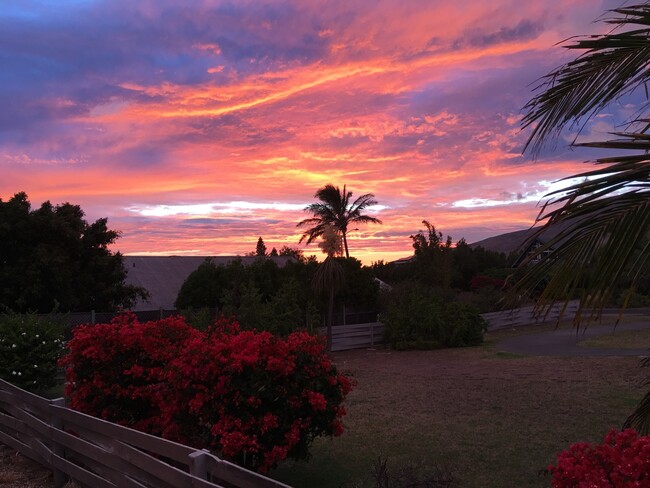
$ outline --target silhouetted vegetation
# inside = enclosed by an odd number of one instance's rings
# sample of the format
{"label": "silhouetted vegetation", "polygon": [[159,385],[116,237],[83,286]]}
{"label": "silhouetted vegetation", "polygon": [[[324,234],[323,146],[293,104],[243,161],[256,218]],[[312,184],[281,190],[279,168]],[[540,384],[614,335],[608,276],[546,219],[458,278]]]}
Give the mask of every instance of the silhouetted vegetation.
{"label": "silhouetted vegetation", "polygon": [[89,224],[84,218],[84,213],[79,206],[68,203],[54,206],[48,201],[44,202],[39,209],[33,210],[26,194],[22,191],[4,203],[0,198],[0,308],[21,312],[31,311],[45,313],[57,309],[64,312],[97,310],[108,311],[132,305],[137,297],[146,295],[145,290],[124,284],[126,274],[121,253],[112,253],[108,248],[119,236],[119,232],[108,229],[106,217]]}
{"label": "silhouetted vegetation", "polygon": [[[278,266],[272,259],[261,257],[249,266],[245,266],[239,259],[227,265],[218,265],[208,259],[188,277],[181,288],[176,303],[177,309],[194,311],[205,308],[215,309],[215,313],[236,317],[242,326],[249,328],[265,329],[276,333],[285,334],[299,328],[312,329],[321,325],[321,318],[327,307],[327,294],[314,291],[311,285],[319,263],[314,258],[290,260],[284,267]],[[362,266],[360,261],[353,258],[339,258],[334,258],[343,271],[343,283],[334,296],[334,306],[337,310],[345,307],[349,310],[377,310],[378,286],[370,269]],[[280,254],[286,255],[287,250],[283,248]]]}
{"label": "silhouetted vegetation", "polygon": [[349,259],[349,253],[347,237],[350,225],[371,223],[382,224],[380,219],[366,215],[362,213],[367,208],[377,204],[373,194],[369,193],[360,196],[351,203],[352,192],[347,190],[345,184],[343,190],[331,184],[328,184],[316,191],[314,197],[320,201],[310,205],[303,210],[310,213],[314,216],[297,223],[297,227],[310,226],[301,236],[300,243],[304,240],[309,244],[322,235],[329,226],[333,227],[339,234],[342,240],[344,255]]}

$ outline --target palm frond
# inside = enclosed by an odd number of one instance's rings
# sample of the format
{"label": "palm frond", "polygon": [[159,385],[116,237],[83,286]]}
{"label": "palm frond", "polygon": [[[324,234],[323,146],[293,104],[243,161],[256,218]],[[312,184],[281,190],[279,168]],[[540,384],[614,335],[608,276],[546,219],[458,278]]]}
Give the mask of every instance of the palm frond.
{"label": "palm frond", "polygon": [[349,255],[346,233],[350,222],[361,223],[382,223],[378,218],[363,215],[361,211],[369,206],[377,204],[373,194],[365,194],[359,197],[351,204],[352,192],[344,185],[343,190],[331,184],[328,184],[317,190],[314,196],[320,201],[309,205],[304,210],[314,216],[298,223],[296,227],[313,226],[303,233],[299,241],[309,244],[322,235],[326,226],[332,226],[340,232],[342,238],[346,256]]}
{"label": "palm frond", "polygon": [[617,30],[640,26],[644,28],[587,37],[564,45],[568,49],[586,51],[576,59],[560,67],[544,77],[536,88],[542,92],[533,98],[523,109],[527,112],[523,120],[523,127],[534,126],[524,150],[530,149],[537,155],[545,143],[555,140],[565,126],[573,126],[596,113],[611,102],[645,84],[650,78],[648,63],[650,59],[650,28],[650,7],[645,4],[611,10],[612,17],[604,21],[617,26]]}
{"label": "palm frond", "polygon": [[331,289],[337,290],[343,282],[344,273],[341,265],[335,256],[328,255],[322,263],[317,267],[312,280],[312,288],[319,293],[328,291]]}
{"label": "palm frond", "polygon": [[[625,277],[633,287],[639,277],[637,271],[643,267],[648,257],[647,248],[643,248],[650,231],[650,192],[628,191],[624,193],[596,199],[591,198],[565,203],[563,207],[547,214],[548,222],[539,229],[535,237],[540,236],[552,226],[560,226],[565,228],[528,258],[532,262],[548,251],[552,251],[549,257],[527,267],[526,271],[513,290],[516,294],[545,285],[537,303],[539,311],[547,311],[555,301],[567,301],[579,294],[581,306],[577,317],[578,323],[582,318],[583,310],[591,310],[590,318],[597,317],[609,300],[614,286]],[[560,199],[571,199],[571,194]]]}

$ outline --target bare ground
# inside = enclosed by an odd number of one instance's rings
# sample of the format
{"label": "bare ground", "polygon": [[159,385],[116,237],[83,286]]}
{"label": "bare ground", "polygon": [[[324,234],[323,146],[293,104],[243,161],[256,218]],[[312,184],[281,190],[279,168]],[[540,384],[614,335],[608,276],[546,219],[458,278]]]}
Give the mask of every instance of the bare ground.
{"label": "bare ground", "polygon": [[51,472],[38,464],[19,454],[5,445],[0,444],[0,487],[5,488],[53,488],[52,477]]}

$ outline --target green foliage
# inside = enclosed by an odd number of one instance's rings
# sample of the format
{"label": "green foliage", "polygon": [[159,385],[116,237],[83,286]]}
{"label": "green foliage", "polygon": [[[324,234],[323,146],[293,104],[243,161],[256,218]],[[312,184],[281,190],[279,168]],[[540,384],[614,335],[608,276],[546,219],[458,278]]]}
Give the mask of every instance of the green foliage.
{"label": "green foliage", "polygon": [[382,320],[386,328],[385,333],[387,340],[394,349],[430,349],[440,347],[457,347],[481,344],[486,327],[486,323],[473,307],[463,303],[445,300],[432,288],[411,282],[406,282],[396,286],[384,297],[386,308]]}
{"label": "green foliage", "polygon": [[79,206],[68,203],[54,206],[49,202],[43,203],[39,209],[32,210],[26,193],[19,193],[6,202],[0,201],[0,255],[2,259],[0,270],[0,304],[17,312],[36,311],[45,313],[57,308],[64,311],[114,310],[121,306],[128,307],[140,296],[146,296],[145,290],[123,284],[126,276],[121,253],[112,253],[107,247],[119,237],[119,233],[107,228],[107,219],[103,218],[89,224],[84,219],[84,214]]}
{"label": "green foliage", "polygon": [[410,236],[414,250],[414,257],[409,262],[388,264],[383,262],[373,263],[372,269],[376,277],[391,285],[406,281],[416,281],[428,286],[468,291],[471,289],[472,278],[478,275],[485,275],[497,278],[504,278],[512,272],[508,266],[508,259],[505,254],[487,250],[481,247],[470,247],[463,237],[453,247],[450,235],[443,239],[443,234],[437,231],[429,221],[423,220],[426,230]]}
{"label": "green foliage", "polygon": [[217,308],[221,306],[220,297],[223,294],[228,277],[227,269],[223,266],[217,266],[209,257],[193,272],[188,277],[182,285],[175,303],[176,308],[181,310],[207,308]]}
{"label": "green foliage", "polygon": [[[255,328],[283,335],[300,328],[312,329],[320,324],[320,314],[328,305],[329,294],[313,290],[311,285],[318,266],[317,262],[310,260],[289,261],[282,269],[271,259],[259,258],[246,267],[238,260],[225,265],[217,265],[209,259],[190,274],[182,286],[176,301],[176,307],[182,310],[190,322],[204,323],[196,313],[205,308],[216,310],[216,314],[236,317],[242,327],[249,329]],[[378,287],[371,269],[362,266],[360,261],[353,258],[333,258],[343,271],[344,281],[335,298],[336,303],[350,308],[377,309]],[[205,313],[205,318],[213,318],[214,314]]]}
{"label": "green foliage", "polygon": [[34,313],[27,314],[3,313],[0,317],[0,378],[12,383],[21,388],[34,392],[41,392],[57,384],[57,361],[63,352],[64,344],[64,326],[60,318],[53,316],[40,318]]}

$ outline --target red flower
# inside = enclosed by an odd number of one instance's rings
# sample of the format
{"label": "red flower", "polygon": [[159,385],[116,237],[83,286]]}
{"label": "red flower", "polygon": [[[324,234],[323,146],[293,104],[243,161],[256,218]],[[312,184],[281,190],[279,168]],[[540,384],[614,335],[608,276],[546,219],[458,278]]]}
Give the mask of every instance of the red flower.
{"label": "red flower", "polygon": [[232,460],[261,471],[267,471],[288,457],[299,459],[308,457],[311,442],[318,436],[340,435],[344,430],[340,420],[346,413],[341,404],[352,386],[346,375],[340,374],[325,352],[323,339],[304,332],[296,332],[282,339],[267,332],[241,331],[236,322],[220,319],[206,332],[200,332],[187,325],[182,318],[176,317],[153,322],[139,323],[133,314],[124,314],[109,324],[77,328],[69,345],[69,353],[60,363],[66,368],[67,393],[72,407],[87,413],[200,448],[209,448]]}

